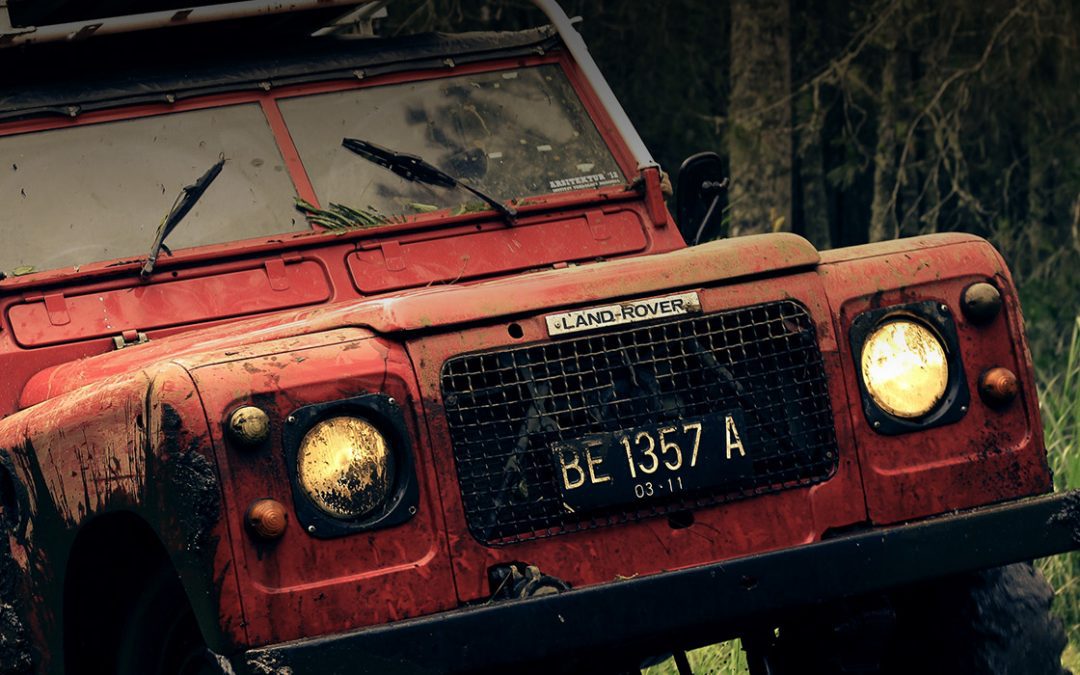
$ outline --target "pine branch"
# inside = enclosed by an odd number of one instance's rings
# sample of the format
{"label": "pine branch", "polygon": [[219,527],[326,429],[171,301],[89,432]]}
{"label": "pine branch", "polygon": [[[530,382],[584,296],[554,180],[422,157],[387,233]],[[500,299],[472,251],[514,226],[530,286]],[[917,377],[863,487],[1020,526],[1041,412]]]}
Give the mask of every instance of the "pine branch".
{"label": "pine branch", "polygon": [[395,220],[382,214],[373,207],[359,209],[331,202],[328,209],[322,209],[298,197],[295,206],[305,217],[310,224],[327,230],[344,231],[376,227],[393,224]]}

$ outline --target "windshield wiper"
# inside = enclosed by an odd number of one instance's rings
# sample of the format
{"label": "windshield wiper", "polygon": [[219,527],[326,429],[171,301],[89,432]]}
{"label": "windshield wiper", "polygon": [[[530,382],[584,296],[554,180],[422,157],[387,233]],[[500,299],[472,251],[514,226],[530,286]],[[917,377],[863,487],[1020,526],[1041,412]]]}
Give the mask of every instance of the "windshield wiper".
{"label": "windshield wiper", "polygon": [[170,210],[157,229],[154,242],[140,271],[140,276],[144,281],[151,275],[162,248],[171,256],[171,251],[165,246],[164,241],[194,206],[222,171],[226,161],[223,153],[217,162],[192,184],[182,188]]}
{"label": "windshield wiper", "polygon": [[391,171],[409,181],[446,188],[457,188],[466,190],[482,200],[501,215],[509,225],[514,225],[517,214],[516,210],[485,193],[464,183],[415,155],[397,152],[366,141],[352,138],[343,138],[342,145],[348,150],[370,161]]}

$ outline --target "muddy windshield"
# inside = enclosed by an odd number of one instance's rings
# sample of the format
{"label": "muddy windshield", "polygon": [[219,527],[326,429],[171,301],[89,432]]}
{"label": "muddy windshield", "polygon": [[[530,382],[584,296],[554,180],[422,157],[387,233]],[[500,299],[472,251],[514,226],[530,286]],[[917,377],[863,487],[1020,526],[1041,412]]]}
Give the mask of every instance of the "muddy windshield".
{"label": "muddy windshield", "polygon": [[223,153],[228,160],[220,176],[167,241],[172,249],[224,242],[309,228],[294,206],[295,191],[265,117],[256,103],[65,128],[0,138],[0,221],[4,244],[0,252],[0,270],[9,275],[72,266],[116,258],[142,258],[149,252],[156,230],[183,187],[193,182]]}
{"label": "muddy windshield", "polygon": [[341,144],[344,137],[361,138],[397,151],[418,155],[431,164],[502,201],[620,183],[626,180],[566,77],[557,66],[542,66],[336,92],[282,100],[279,106],[321,203],[338,203],[361,209],[372,209],[389,216],[415,214],[439,209],[486,208],[467,192],[412,183],[347,151]]}
{"label": "muddy windshield", "polygon": [[[324,216],[338,204],[349,217],[344,227],[378,227],[443,209],[456,213],[490,208],[466,190],[434,187],[410,182],[342,147],[343,138],[354,137],[418,156],[502,203],[521,198],[624,183],[626,179],[560,67],[551,65],[286,97],[276,100],[288,128],[275,134],[260,104],[254,102],[82,124],[0,136],[1,272],[17,275],[114,259],[142,261],[148,254],[158,228],[181,192],[224,155],[224,169],[166,241],[173,250],[343,224]],[[295,145],[319,205],[297,204],[296,175],[288,170],[280,143],[286,137]]]}

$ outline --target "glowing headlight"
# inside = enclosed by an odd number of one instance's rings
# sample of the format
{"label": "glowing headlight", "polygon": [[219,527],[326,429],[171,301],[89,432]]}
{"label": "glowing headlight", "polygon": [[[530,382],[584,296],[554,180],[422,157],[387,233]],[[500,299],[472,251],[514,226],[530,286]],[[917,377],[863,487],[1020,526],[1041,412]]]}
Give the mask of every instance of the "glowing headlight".
{"label": "glowing headlight", "polygon": [[315,505],[329,515],[344,519],[358,518],[371,512],[385,502],[394,483],[395,468],[393,454],[385,437],[370,423],[360,418],[340,416],[324,420],[313,426],[301,440],[297,457],[299,483]]}
{"label": "glowing headlight", "polygon": [[903,418],[917,418],[930,412],[945,395],[949,373],[945,349],[941,341],[932,331],[921,324],[910,320],[898,319],[884,323],[873,330],[864,343],[861,356],[861,372],[868,394],[878,406],[891,415]]}

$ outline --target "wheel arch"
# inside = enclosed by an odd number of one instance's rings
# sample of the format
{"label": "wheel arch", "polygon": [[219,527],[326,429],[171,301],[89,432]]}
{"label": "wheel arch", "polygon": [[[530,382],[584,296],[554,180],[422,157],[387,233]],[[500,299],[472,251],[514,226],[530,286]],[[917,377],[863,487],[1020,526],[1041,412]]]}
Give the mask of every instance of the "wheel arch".
{"label": "wheel arch", "polygon": [[152,580],[164,569],[170,569],[179,579],[207,645],[215,651],[225,651],[218,619],[215,595],[199,574],[185,573],[185,564],[171,556],[159,532],[142,514],[126,510],[107,513],[92,518],[79,528],[70,547],[63,577],[62,626],[65,675],[81,675],[99,672],[111,672],[112,662],[121,639],[121,629],[127,617]]}

